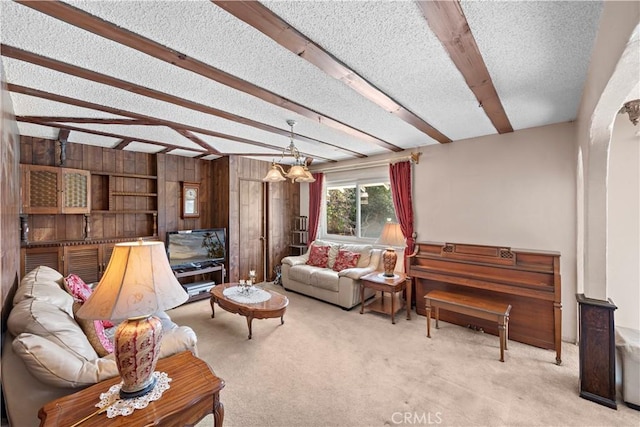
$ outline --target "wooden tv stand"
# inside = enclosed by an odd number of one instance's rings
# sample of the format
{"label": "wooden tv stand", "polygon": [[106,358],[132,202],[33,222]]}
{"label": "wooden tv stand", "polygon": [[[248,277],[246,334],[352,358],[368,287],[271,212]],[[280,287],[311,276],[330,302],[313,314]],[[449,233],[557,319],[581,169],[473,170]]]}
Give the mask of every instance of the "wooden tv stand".
{"label": "wooden tv stand", "polygon": [[[176,277],[181,283],[186,292],[190,295],[186,303],[210,298],[210,291],[213,286],[225,282],[226,271],[223,263],[207,265],[203,266],[180,267],[173,270]],[[212,279],[207,279],[207,276],[214,273],[218,273],[219,281],[217,282]],[[188,277],[195,277],[200,276],[199,280],[193,280],[189,282],[179,280]]]}
{"label": "wooden tv stand", "polygon": [[[409,260],[408,275],[413,278],[415,285],[416,313],[426,316],[425,295],[432,290],[439,290],[472,296],[512,306],[509,321],[509,339],[556,351],[556,363],[561,364],[561,324],[562,318],[560,260],[560,253],[492,246],[448,243],[418,242]],[[495,335],[499,334],[497,323],[441,309],[440,320],[484,330]]]}

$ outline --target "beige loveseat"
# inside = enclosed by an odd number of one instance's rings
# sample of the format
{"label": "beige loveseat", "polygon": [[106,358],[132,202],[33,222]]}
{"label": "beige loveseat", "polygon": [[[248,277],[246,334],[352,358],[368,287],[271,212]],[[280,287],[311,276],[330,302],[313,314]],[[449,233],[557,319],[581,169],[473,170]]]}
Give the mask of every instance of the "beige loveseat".
{"label": "beige loveseat", "polygon": [[[378,269],[382,251],[365,244],[350,244],[315,240],[305,254],[298,256],[290,256],[282,259],[282,283],[284,288],[303,294],[349,309],[360,303],[360,285],[359,278]],[[356,266],[338,271],[334,271],[333,267],[340,249],[360,253],[360,257]],[[323,268],[307,264],[312,245],[325,246],[330,246],[327,268]],[[375,294],[373,290],[365,289],[365,300]]]}
{"label": "beige loveseat", "polygon": [[[2,387],[10,426],[15,427],[39,426],[38,411],[46,403],[56,398],[73,393],[87,386],[118,375],[117,367],[112,354],[100,358],[78,323],[74,319],[73,310],[74,298],[64,290],[62,274],[48,267],[40,266],[29,273],[22,279],[15,296],[7,324],[8,328],[2,350]],[[196,335],[190,327],[175,325],[164,312],[160,316],[164,330],[160,357],[166,357],[187,350],[196,353]]]}

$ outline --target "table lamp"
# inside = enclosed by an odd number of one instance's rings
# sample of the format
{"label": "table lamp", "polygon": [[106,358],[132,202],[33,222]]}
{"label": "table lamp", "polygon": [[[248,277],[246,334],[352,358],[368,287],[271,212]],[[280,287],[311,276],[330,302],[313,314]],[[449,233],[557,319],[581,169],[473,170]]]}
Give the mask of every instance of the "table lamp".
{"label": "table lamp", "polygon": [[383,262],[384,270],[383,277],[393,277],[397,259],[397,255],[393,246],[402,246],[405,244],[405,240],[399,223],[386,222],[385,224],[380,237],[376,243],[388,245],[382,256],[383,256]]}
{"label": "table lamp", "polygon": [[120,391],[120,398],[127,399],[142,396],[153,390],[156,380],[153,374],[159,354],[162,331],[161,321],[152,314],[173,308],[185,302],[188,296],[171,270],[163,243],[159,241],[141,241],[116,244],[105,272],[98,285],[89,298],[76,313],[79,318],[97,320],[123,320],[117,328],[114,339],[114,355],[123,384]]}

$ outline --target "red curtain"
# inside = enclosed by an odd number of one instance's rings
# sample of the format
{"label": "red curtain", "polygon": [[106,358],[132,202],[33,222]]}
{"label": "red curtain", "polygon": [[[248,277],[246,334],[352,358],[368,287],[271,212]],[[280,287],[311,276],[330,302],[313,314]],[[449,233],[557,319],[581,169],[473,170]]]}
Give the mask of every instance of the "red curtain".
{"label": "red curtain", "polygon": [[413,219],[411,173],[411,164],[408,160],[389,165],[389,169],[391,189],[393,201],[397,217],[403,234],[406,239],[405,264],[406,268],[406,257],[412,253],[414,248],[414,240],[413,236],[414,230]]}
{"label": "red curtain", "polygon": [[309,184],[309,222],[308,245],[316,239],[318,231],[318,227],[320,219],[320,215],[322,199],[323,181],[324,176],[323,173],[316,173],[312,174],[316,181]]}

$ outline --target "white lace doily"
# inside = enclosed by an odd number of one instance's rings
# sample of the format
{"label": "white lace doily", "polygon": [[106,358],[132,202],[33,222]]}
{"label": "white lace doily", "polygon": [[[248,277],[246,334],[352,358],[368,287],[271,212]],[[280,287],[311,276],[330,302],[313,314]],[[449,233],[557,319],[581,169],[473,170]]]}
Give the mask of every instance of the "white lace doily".
{"label": "white lace doily", "polygon": [[135,409],[142,409],[147,407],[150,402],[160,399],[164,391],[170,388],[169,382],[171,381],[166,372],[161,372],[155,371],[153,375],[156,379],[156,384],[152,391],[142,396],[129,399],[120,399],[119,393],[123,382],[118,384],[111,386],[107,393],[101,393],[100,398],[100,402],[96,404],[97,408],[106,409],[107,417],[112,418],[120,415],[125,416],[132,414]]}
{"label": "white lace doily", "polygon": [[237,302],[244,303],[258,303],[266,301],[271,298],[271,294],[265,291],[254,286],[249,288],[249,292],[245,293],[242,292],[241,287],[237,286],[233,286],[223,290],[223,295],[232,300]]}

